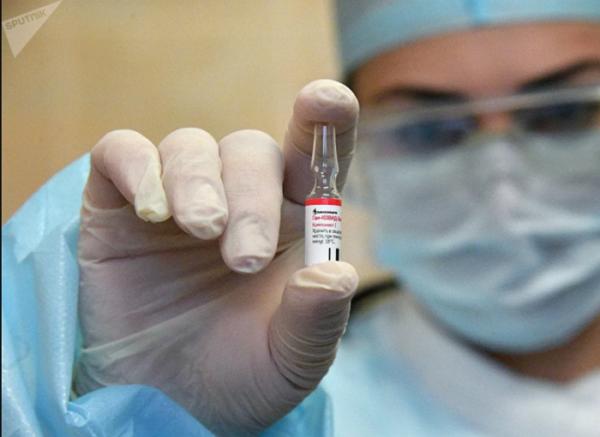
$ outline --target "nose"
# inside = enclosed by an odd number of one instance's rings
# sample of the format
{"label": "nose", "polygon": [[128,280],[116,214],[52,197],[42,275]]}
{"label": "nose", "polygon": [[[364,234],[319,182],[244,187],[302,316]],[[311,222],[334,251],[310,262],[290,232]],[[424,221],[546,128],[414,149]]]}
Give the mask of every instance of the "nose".
{"label": "nose", "polygon": [[504,220],[523,213],[523,197],[527,189],[527,169],[518,145],[506,140],[500,136],[496,139],[481,145],[478,169],[479,180],[477,189],[480,194],[482,201],[497,220]]}
{"label": "nose", "polygon": [[482,131],[490,133],[504,133],[508,131],[511,125],[510,115],[506,113],[491,113],[489,114],[484,114],[479,117],[479,125]]}

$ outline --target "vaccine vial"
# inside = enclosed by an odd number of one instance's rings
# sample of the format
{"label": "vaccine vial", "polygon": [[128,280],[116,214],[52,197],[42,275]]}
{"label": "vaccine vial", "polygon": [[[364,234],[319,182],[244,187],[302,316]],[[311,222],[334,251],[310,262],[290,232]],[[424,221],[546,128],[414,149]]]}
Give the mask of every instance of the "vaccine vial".
{"label": "vaccine vial", "polygon": [[342,200],[336,186],[336,178],[339,170],[337,157],[335,127],[331,124],[324,124],[316,123],[314,129],[314,137],[311,164],[311,169],[314,175],[315,182],[312,190],[305,200],[305,262],[307,266],[327,261],[339,261],[341,256],[342,226]]}

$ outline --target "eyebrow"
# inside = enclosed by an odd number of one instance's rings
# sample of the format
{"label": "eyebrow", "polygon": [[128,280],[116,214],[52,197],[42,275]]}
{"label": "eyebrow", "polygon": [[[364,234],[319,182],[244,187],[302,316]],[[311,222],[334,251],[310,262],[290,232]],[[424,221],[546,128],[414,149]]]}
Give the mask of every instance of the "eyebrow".
{"label": "eyebrow", "polygon": [[526,82],[519,87],[519,91],[533,91],[547,88],[567,82],[577,76],[588,72],[592,70],[596,70],[600,71],[600,59],[587,59],[567,66],[559,70],[541,77],[535,78]]}
{"label": "eyebrow", "polygon": [[[381,103],[387,100],[404,99],[412,100],[422,104],[457,103],[463,102],[468,100],[468,96],[461,92],[432,88],[406,86],[384,90],[377,94],[374,98],[375,103]],[[517,92],[524,92],[540,90],[565,83],[579,75],[595,70],[600,71],[600,59],[586,59],[567,66],[563,68],[540,77],[536,77],[527,81],[517,88]]]}
{"label": "eyebrow", "polygon": [[408,87],[400,87],[381,91],[374,98],[375,102],[380,103],[386,100],[405,99],[414,100],[420,103],[438,103],[442,102],[447,103],[466,101],[467,97],[463,94],[459,92],[430,88],[406,86]]}

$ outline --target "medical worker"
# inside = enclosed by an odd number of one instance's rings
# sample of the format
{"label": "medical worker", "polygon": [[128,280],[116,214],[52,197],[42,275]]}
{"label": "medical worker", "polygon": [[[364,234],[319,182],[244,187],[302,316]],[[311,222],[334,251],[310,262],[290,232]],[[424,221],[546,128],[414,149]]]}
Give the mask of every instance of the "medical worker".
{"label": "medical worker", "polygon": [[342,58],[347,78],[362,105],[357,158],[351,173],[366,190],[366,204],[375,215],[375,250],[380,260],[397,274],[403,292],[378,293],[352,316],[349,329],[324,385],[333,399],[334,427],[338,436],[463,435],[524,436],[600,436],[600,1],[439,1],[339,2]]}
{"label": "medical worker", "polygon": [[[91,404],[100,402],[95,412],[118,422],[122,410],[141,418],[126,429],[133,436],[149,419],[138,399],[134,410],[123,407],[124,401],[97,401],[107,386],[135,384],[157,387],[171,399],[159,401],[171,413],[173,400],[216,434],[243,435],[264,431],[284,416],[291,436],[313,417],[302,412],[320,382],[331,398],[335,436],[596,436],[600,431],[600,4],[596,0],[355,1],[338,2],[343,70],[348,87],[330,80],[313,81],[300,91],[282,148],[266,133],[243,129],[218,140],[199,128],[176,129],[155,146],[138,131],[110,131],[92,148],[90,173],[83,194],[79,238],[64,233],[78,244],[80,322],[84,341],[76,364],[74,389],[80,400],[67,404],[67,426],[92,422]],[[343,188],[354,153],[358,158],[349,174],[352,191],[364,191],[365,205],[375,215],[374,238],[378,259],[397,274],[400,289],[370,294],[368,305],[357,305],[338,352],[338,342],[347,325],[350,303],[359,281],[351,265],[338,261],[302,268],[303,201],[313,182],[308,166],[314,122],[333,122],[338,132],[339,188]],[[362,123],[357,140],[358,100],[362,103]],[[179,423],[181,417],[174,413],[160,419]]]}

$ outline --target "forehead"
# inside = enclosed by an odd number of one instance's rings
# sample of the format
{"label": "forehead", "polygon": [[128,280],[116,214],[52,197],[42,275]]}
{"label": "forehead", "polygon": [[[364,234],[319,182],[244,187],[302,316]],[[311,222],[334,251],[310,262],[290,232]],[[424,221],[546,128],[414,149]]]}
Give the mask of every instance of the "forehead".
{"label": "forehead", "polygon": [[387,89],[402,87],[414,87],[435,88],[458,92],[474,97],[507,93],[515,90],[524,82],[543,75],[580,60],[600,59],[600,23],[565,22],[561,23],[536,23],[516,24],[461,31],[422,40],[405,45],[373,58],[358,69],[354,76],[353,85],[359,97],[363,101]]}

